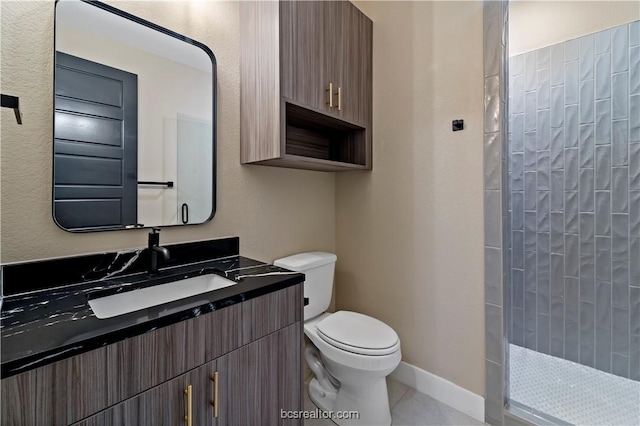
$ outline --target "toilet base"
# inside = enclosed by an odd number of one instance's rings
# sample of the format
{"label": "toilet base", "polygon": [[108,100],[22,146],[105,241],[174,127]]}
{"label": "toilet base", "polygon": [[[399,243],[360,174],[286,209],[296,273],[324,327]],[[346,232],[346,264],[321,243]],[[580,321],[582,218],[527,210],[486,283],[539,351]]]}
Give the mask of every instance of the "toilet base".
{"label": "toilet base", "polygon": [[[365,386],[352,389],[348,386],[344,386],[336,393],[324,389],[314,377],[309,384],[309,396],[312,402],[323,411],[333,411],[331,420],[340,426],[389,426],[392,422],[388,402],[388,396],[386,383],[385,379],[368,382]],[[342,418],[345,413],[354,412],[359,416],[349,416]],[[342,416],[336,416],[339,411]]]}
{"label": "toilet base", "polygon": [[332,420],[341,426],[387,426],[391,425],[391,418],[386,380],[378,378],[368,381],[358,382],[357,386],[352,387],[347,383],[343,383],[338,393],[333,409],[334,413],[342,412],[344,414],[348,412],[354,412],[358,414],[358,417],[350,416],[344,419],[334,418]]}
{"label": "toilet base", "polygon": [[319,408],[324,411],[328,411],[332,410],[336,400],[337,394],[336,392],[328,391],[322,388],[317,379],[313,378],[309,384],[309,396],[312,402]]}

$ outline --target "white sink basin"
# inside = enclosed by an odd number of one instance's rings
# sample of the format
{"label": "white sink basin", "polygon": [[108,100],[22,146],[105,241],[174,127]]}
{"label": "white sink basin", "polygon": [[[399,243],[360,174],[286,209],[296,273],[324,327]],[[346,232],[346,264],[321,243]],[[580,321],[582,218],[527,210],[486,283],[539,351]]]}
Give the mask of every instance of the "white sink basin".
{"label": "white sink basin", "polygon": [[209,274],[158,285],[90,300],[89,304],[97,318],[102,319],[109,318],[156,306],[234,285],[236,282],[214,274]]}

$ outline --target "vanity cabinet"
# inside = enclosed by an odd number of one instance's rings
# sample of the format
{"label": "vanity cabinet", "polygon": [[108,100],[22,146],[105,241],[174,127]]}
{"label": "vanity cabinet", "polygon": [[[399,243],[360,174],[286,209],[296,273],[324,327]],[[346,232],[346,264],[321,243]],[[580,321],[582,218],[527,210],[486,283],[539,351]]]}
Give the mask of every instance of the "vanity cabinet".
{"label": "vanity cabinet", "polygon": [[[210,396],[207,373],[215,370],[215,361],[193,371],[175,378],[140,394],[77,423],[73,426],[146,425],[169,426],[182,425],[215,425],[210,403],[205,396]],[[188,408],[191,403],[191,412]]]}
{"label": "vanity cabinet", "polygon": [[332,171],[371,169],[372,85],[372,22],[349,1],[309,1],[253,2],[240,3],[241,65],[241,162],[306,169]]}
{"label": "vanity cabinet", "polygon": [[186,374],[182,375],[75,424],[81,426],[141,425],[172,426],[181,424],[198,426],[278,424],[296,424],[293,420],[281,419],[280,410],[299,410],[300,396],[300,345],[299,324],[294,324],[240,348]]}
{"label": "vanity cabinet", "polygon": [[281,409],[287,411],[303,409],[301,403],[303,397],[301,381],[302,366],[300,357],[302,341],[299,324],[295,324],[217,359],[217,366],[219,386],[218,393],[218,425],[285,425],[301,424],[302,420],[281,419]]}
{"label": "vanity cabinet", "polygon": [[[66,425],[73,424],[85,426],[130,425],[189,425],[185,418],[189,407],[189,395],[185,392],[191,385],[191,425],[301,424],[300,420],[280,419],[280,410],[303,410],[302,336],[303,285],[298,284],[124,340],[3,379],[1,383],[2,425]],[[217,418],[212,403],[217,400]]]}

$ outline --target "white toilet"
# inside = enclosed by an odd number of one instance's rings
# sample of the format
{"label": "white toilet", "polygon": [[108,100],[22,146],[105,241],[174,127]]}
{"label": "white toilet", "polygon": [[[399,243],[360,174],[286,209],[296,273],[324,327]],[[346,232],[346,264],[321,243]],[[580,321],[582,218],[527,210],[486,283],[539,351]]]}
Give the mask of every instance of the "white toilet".
{"label": "white toilet", "polygon": [[[305,273],[304,297],[310,299],[304,309],[304,332],[315,346],[305,348],[305,358],[315,377],[309,385],[309,397],[322,410],[333,412],[332,420],[340,425],[391,425],[391,419],[385,378],[397,367],[401,360],[400,341],[394,330],[384,323],[372,317],[349,311],[339,311],[333,314],[324,312],[330,306],[337,255],[323,252],[310,252],[293,255],[274,261],[274,265],[294,271]],[[357,412],[360,416],[343,416],[347,412]]]}

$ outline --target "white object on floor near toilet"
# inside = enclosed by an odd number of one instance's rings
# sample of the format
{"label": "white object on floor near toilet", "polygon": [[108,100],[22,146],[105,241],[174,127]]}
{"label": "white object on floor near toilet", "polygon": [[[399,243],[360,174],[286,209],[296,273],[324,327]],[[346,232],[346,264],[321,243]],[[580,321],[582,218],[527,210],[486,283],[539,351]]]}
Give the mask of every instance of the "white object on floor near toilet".
{"label": "white object on floor near toilet", "polygon": [[[394,330],[384,323],[374,318],[354,312],[340,311],[332,314],[324,312],[329,307],[333,286],[334,269],[337,258],[333,253],[312,252],[299,254],[276,260],[274,265],[295,271],[305,273],[304,294],[310,301],[304,309],[304,332],[316,347],[305,349],[305,357],[315,377],[309,385],[309,395],[313,402],[325,411],[334,411],[333,421],[340,425],[391,425],[391,419],[385,378],[397,367],[401,360],[400,341]],[[339,418],[345,412],[358,412],[358,417]]]}

